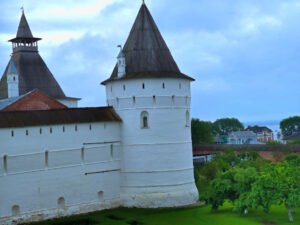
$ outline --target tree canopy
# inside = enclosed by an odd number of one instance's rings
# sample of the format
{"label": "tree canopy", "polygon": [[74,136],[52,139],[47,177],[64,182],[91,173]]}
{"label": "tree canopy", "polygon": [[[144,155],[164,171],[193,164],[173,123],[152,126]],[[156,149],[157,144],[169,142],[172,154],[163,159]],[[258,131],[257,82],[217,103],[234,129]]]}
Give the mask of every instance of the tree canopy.
{"label": "tree canopy", "polygon": [[212,123],[210,122],[201,121],[198,119],[192,119],[191,123],[192,141],[193,144],[213,144],[214,142],[214,136],[212,130]]}
{"label": "tree canopy", "polygon": [[280,124],[280,128],[284,137],[287,137],[292,135],[292,134],[300,132],[300,116],[293,116],[295,117],[290,117],[281,121]]}
{"label": "tree canopy", "polygon": [[224,118],[216,120],[213,124],[213,130],[214,134],[224,135],[228,135],[231,132],[239,131],[244,130],[244,126],[238,119],[234,118]]}
{"label": "tree canopy", "polygon": [[216,210],[227,201],[233,202],[234,210],[242,212],[248,213],[248,208],[252,208],[263,207],[267,213],[273,205],[285,205],[289,219],[292,223],[293,219],[294,208],[300,207],[300,157],[296,154],[290,154],[286,156],[283,162],[279,162],[273,163],[260,157],[258,153],[253,151],[237,155],[232,150],[228,149],[223,154],[219,153],[214,156],[211,162],[209,162],[200,169],[198,175],[198,182],[202,185],[199,193],[200,199],[212,205],[212,209]]}

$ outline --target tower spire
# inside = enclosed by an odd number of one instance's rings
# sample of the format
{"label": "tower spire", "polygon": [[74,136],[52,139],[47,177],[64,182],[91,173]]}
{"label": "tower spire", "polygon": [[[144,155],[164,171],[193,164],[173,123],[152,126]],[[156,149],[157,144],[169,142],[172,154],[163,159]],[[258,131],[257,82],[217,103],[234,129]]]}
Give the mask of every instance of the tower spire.
{"label": "tower spire", "polygon": [[142,5],[145,5],[145,0],[142,0]]}
{"label": "tower spire", "polygon": [[[153,77],[157,78],[160,77],[164,78],[167,77],[188,79],[186,80],[194,80],[194,79],[182,73],[176,63],[155,22],[153,19],[151,14],[143,0],[144,5],[141,5],[140,9],[130,33],[128,38],[122,50],[125,55],[126,67],[126,73],[122,75],[122,79],[128,79],[144,77]],[[120,77],[117,63],[109,79],[101,83],[104,84],[115,79],[119,79]]]}
{"label": "tower spire", "polygon": [[32,34],[31,30],[27,21],[24,11],[24,7],[21,7],[22,13],[20,21],[17,32],[16,37],[8,41],[12,42],[13,48],[13,52],[16,52],[21,50],[32,51],[37,51],[38,49],[38,47],[37,42],[42,39],[40,38],[35,38]]}

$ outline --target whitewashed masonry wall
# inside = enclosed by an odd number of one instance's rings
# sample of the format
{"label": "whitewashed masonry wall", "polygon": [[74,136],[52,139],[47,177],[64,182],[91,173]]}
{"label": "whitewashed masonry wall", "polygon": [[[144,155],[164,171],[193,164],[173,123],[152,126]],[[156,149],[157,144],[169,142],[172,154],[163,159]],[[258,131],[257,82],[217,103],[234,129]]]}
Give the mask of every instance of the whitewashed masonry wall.
{"label": "whitewashed masonry wall", "polygon": [[13,221],[36,221],[61,216],[88,212],[120,206],[120,124],[116,122],[108,122],[106,123],[76,124],[21,128],[13,129],[0,129],[0,203],[0,224],[9,224]]}

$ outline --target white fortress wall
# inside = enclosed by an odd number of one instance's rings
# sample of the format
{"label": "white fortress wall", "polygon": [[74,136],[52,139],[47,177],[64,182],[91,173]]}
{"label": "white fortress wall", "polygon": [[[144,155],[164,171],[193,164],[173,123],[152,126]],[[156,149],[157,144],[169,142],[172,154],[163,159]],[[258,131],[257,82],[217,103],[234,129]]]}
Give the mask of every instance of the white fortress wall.
{"label": "white fortress wall", "polygon": [[[29,221],[45,219],[66,215],[89,212],[106,208],[116,207],[121,204],[120,199],[120,123],[116,122],[99,123],[62,125],[51,126],[52,134],[49,126],[42,126],[42,134],[40,134],[40,127],[31,127],[12,129],[0,129],[0,140],[2,144],[0,150],[0,224],[10,224],[12,220],[21,221]],[[10,137],[13,129],[14,136]]]}
{"label": "white fortress wall", "polygon": [[[139,79],[135,80],[117,81],[107,84],[107,91],[108,105],[113,106],[122,119],[121,132],[122,141],[121,174],[121,193],[125,206],[150,207],[177,206],[191,204],[197,201],[198,197],[198,193],[194,182],[192,156],[192,149],[189,112],[190,114],[190,81],[182,79]],[[149,128],[142,128],[141,113],[147,111]]]}

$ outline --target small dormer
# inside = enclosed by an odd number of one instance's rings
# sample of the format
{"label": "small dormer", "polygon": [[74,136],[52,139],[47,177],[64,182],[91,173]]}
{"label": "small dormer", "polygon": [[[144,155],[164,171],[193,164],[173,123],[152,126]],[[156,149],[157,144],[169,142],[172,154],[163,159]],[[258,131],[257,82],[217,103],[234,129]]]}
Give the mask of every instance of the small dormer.
{"label": "small dormer", "polygon": [[119,48],[120,46],[120,52],[117,58],[118,74],[118,78],[121,78],[125,76],[126,72],[126,64],[125,55],[124,53],[121,45],[118,45]]}
{"label": "small dormer", "polygon": [[7,82],[8,98],[15,97],[19,96],[19,77],[18,72],[16,68],[15,63],[12,61],[10,61],[10,63],[8,67],[7,74]]}

